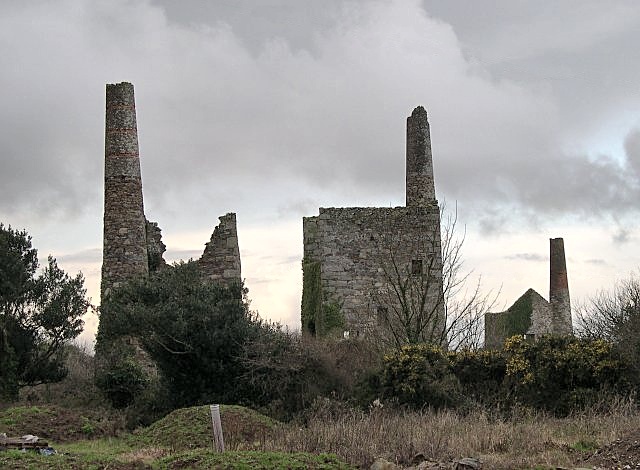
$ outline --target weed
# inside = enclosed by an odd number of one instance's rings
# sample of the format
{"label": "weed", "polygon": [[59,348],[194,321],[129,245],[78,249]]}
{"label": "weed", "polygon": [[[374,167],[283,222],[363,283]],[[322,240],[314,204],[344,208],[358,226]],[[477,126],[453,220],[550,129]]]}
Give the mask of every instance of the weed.
{"label": "weed", "polygon": [[588,440],[580,440],[571,445],[571,448],[581,452],[592,452],[596,450],[597,450],[598,446],[595,442]]}
{"label": "weed", "polygon": [[81,428],[81,432],[88,437],[92,436],[93,435],[95,431],[95,427],[93,423],[87,418],[83,416],[82,418],[83,422]]}

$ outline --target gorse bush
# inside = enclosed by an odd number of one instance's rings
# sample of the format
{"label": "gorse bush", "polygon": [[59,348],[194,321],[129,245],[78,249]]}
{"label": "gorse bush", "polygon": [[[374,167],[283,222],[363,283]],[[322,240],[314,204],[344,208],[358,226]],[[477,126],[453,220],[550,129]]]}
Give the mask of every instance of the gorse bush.
{"label": "gorse bush", "polygon": [[493,406],[510,407],[516,405],[524,405],[561,415],[593,405],[605,394],[624,394],[629,392],[633,383],[628,373],[628,365],[614,347],[607,341],[548,336],[533,342],[528,342],[519,337],[508,338],[502,351],[472,351],[444,352],[438,347],[430,345],[409,345],[385,356],[383,367],[376,380],[369,378],[368,386],[377,386],[382,397],[415,408],[427,406],[436,408],[465,406],[473,402]]}
{"label": "gorse bush", "polygon": [[385,355],[381,384],[384,397],[396,400],[400,403],[418,407],[426,405],[438,408],[456,405],[461,397],[461,386],[458,378],[454,375],[451,361],[440,347],[427,344],[407,345],[392,353]]}
{"label": "gorse bush", "polygon": [[447,353],[454,374],[460,382],[465,399],[488,406],[500,405],[504,400],[502,387],[506,372],[506,358],[502,351],[488,350],[462,350]]}
{"label": "gorse bush", "polygon": [[504,354],[506,359],[506,385],[521,402],[534,407],[548,410],[560,414],[565,414],[573,410],[590,405],[599,399],[601,391],[614,392],[624,392],[629,390],[630,383],[626,374],[628,366],[612,344],[604,340],[581,339],[569,336],[561,337],[548,336],[534,342],[528,342],[519,337],[509,338],[505,344]]}

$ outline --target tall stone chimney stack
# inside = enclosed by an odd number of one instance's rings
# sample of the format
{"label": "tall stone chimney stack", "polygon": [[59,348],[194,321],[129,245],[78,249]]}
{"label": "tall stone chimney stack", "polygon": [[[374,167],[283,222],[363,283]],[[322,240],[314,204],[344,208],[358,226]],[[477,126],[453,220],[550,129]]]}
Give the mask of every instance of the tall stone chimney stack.
{"label": "tall stone chimney stack", "polygon": [[570,300],[563,238],[552,238],[550,241],[550,277],[549,300],[553,316],[552,321],[552,330],[558,334],[572,334],[572,324]]}
{"label": "tall stone chimney stack", "polygon": [[101,288],[102,299],[109,294],[110,289],[129,279],[148,275],[148,262],[146,240],[146,233],[139,154],[134,89],[132,83],[106,84],[105,156],[105,175],[103,257]]}
{"label": "tall stone chimney stack", "polygon": [[407,120],[406,153],[406,207],[424,207],[435,199],[435,192],[430,134],[427,112],[422,106],[417,106]]}

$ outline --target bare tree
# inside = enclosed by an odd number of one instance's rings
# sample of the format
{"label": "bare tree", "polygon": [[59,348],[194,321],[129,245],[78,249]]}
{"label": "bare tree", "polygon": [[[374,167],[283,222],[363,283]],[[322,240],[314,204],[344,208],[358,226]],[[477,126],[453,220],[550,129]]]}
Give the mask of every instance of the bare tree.
{"label": "bare tree", "polygon": [[382,240],[388,245],[380,250],[388,258],[381,262],[382,282],[378,282],[373,291],[374,302],[378,305],[375,315],[378,328],[374,329],[374,337],[387,345],[398,347],[404,345],[424,342],[436,344],[453,349],[476,348],[481,345],[483,333],[484,315],[495,303],[499,293],[482,293],[480,277],[471,285],[473,271],[464,271],[462,251],[466,235],[466,228],[459,234],[457,207],[451,212],[447,212],[443,203],[440,213],[440,225],[422,234],[408,246],[405,239],[402,246]]}
{"label": "bare tree", "polygon": [[640,330],[640,280],[637,275],[632,274],[629,278],[617,281],[611,290],[602,290],[577,307],[577,328],[580,335],[593,338],[602,338],[615,343],[627,342],[631,336],[637,337]]}
{"label": "bare tree", "polygon": [[629,278],[616,281],[612,289],[600,291],[577,307],[577,331],[579,335],[589,338],[600,338],[612,342],[626,362],[630,372],[636,379],[640,378],[640,279],[637,274],[632,274]]}

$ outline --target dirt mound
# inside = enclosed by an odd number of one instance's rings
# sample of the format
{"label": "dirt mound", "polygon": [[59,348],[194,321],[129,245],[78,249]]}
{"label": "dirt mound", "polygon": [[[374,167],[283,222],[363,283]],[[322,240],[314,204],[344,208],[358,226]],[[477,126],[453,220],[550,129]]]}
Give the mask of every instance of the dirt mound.
{"label": "dirt mound", "polygon": [[115,427],[113,422],[107,417],[99,412],[88,410],[80,410],[70,409],[54,406],[19,406],[10,407],[0,411],[0,433],[5,433],[11,437],[18,437],[23,435],[30,434],[58,443],[74,441],[111,435],[115,434]]}
{"label": "dirt mound", "polygon": [[[209,406],[200,406],[175,410],[150,426],[134,433],[132,440],[149,445],[166,447],[178,450],[200,448],[206,448],[212,446],[212,426]],[[278,427],[279,423],[251,409],[233,405],[222,405],[220,409],[221,419],[226,449],[250,449],[254,448]]]}
{"label": "dirt mound", "polygon": [[601,448],[588,458],[584,460],[585,463],[598,469],[616,469],[620,468],[635,469],[640,469],[640,430],[633,430],[621,439],[617,439],[611,443]]}

